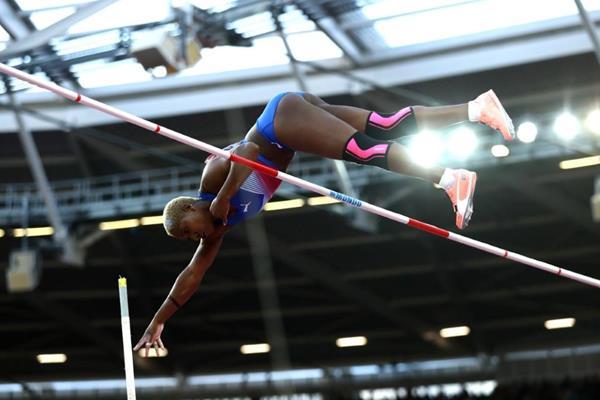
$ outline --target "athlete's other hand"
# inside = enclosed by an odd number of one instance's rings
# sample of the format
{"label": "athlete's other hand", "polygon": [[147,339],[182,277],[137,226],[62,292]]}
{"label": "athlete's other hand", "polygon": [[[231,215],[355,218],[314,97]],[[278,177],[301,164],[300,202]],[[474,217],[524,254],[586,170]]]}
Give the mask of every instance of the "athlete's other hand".
{"label": "athlete's other hand", "polygon": [[157,357],[159,354],[159,347],[164,350],[165,348],[162,341],[160,337],[162,332],[164,328],[164,323],[156,323],[152,321],[147,328],[145,332],[141,338],[133,349],[134,351],[138,351],[143,346],[145,350],[144,356],[147,357],[151,348],[155,349]]}
{"label": "athlete's other hand", "polygon": [[219,221],[224,225],[226,225],[230,206],[228,201],[220,201],[217,197],[211,204],[209,210],[215,219]]}

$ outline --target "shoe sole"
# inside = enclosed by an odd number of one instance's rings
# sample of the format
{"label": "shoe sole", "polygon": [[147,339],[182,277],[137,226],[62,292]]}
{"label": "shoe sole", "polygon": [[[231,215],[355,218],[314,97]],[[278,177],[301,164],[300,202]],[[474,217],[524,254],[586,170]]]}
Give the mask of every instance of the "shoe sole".
{"label": "shoe sole", "polygon": [[514,126],[511,119],[505,110],[495,93],[492,90],[492,98],[495,104],[500,110],[502,114],[505,123],[509,132],[510,136],[506,137],[503,132],[502,134],[505,140],[510,141],[514,140],[515,136],[516,136],[515,133]]}
{"label": "shoe sole", "polygon": [[469,223],[473,213],[473,201],[477,178],[477,174],[473,173],[471,182],[470,183],[470,192],[467,200],[467,204],[465,212],[463,216],[462,225],[456,227],[462,230],[467,227]]}
{"label": "shoe sole", "polygon": [[477,175],[478,174],[474,173],[472,183],[471,190],[469,196],[467,207],[464,218],[463,219],[463,229],[468,226],[469,223],[473,213],[473,205],[474,193],[476,185],[477,179]]}

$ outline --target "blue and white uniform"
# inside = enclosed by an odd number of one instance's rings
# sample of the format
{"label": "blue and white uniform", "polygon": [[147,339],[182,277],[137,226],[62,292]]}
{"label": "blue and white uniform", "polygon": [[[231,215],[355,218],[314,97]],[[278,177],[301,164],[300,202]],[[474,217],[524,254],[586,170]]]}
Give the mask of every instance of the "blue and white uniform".
{"label": "blue and white uniform", "polygon": [[[253,170],[243,183],[238,191],[230,201],[230,205],[236,211],[228,216],[227,226],[232,226],[259,213],[267,202],[272,198],[275,192],[282,182],[275,178]],[[200,200],[212,201],[217,195],[212,193],[200,192],[199,197]],[[278,167],[263,156],[259,154],[258,162],[276,169]],[[246,141],[239,142],[225,147],[224,150],[232,150]],[[212,156],[207,159],[208,161],[214,157]]]}

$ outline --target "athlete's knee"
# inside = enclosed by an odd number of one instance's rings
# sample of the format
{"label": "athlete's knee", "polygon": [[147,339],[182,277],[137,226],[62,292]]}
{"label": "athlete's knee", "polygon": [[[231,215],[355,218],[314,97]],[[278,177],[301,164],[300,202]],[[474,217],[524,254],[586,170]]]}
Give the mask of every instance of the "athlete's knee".
{"label": "athlete's knee", "polygon": [[395,113],[385,113],[371,112],[368,118],[367,126],[365,132],[368,135],[377,139],[391,139],[407,135],[414,134],[418,128],[417,124],[417,120],[415,116],[414,107],[406,107]]}
{"label": "athlete's knee", "polygon": [[303,95],[304,99],[310,103],[311,104],[319,107],[322,106],[329,105],[329,104],[319,97],[313,94],[304,91]]}
{"label": "athlete's knee", "polygon": [[377,140],[357,131],[346,143],[342,157],[345,160],[361,164],[377,166],[388,170],[388,153],[393,142]]}

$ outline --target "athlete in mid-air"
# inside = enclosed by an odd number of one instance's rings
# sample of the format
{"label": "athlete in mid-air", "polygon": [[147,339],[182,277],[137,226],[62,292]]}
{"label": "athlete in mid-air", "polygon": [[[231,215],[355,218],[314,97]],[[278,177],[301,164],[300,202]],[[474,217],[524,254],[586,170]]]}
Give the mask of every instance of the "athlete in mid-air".
{"label": "athlete in mid-air", "polygon": [[[349,106],[331,105],[310,93],[290,92],[277,94],[268,103],[263,112],[243,140],[225,148],[240,156],[282,171],[286,170],[296,151],[306,152],[327,158],[377,166],[394,172],[419,178],[435,183],[448,194],[456,215],[456,225],[461,230],[469,223],[473,210],[473,199],[477,173],[462,169],[438,168],[425,168],[412,161],[405,147],[390,140],[425,129],[435,129],[466,121],[479,122],[499,131],[506,141],[514,139],[514,126],[494,92],[490,90],[465,104],[439,107],[412,106],[391,114],[383,114]],[[161,338],[165,322],[192,296],[218,253],[225,233],[234,225],[257,214],[272,197],[281,181],[225,159],[209,156],[202,175],[198,197],[179,197],[170,201],[164,208],[164,227],[169,235],[178,239],[191,239],[200,243],[190,262],[178,276],[168,296],[162,304],[134,349],[164,347]]]}

